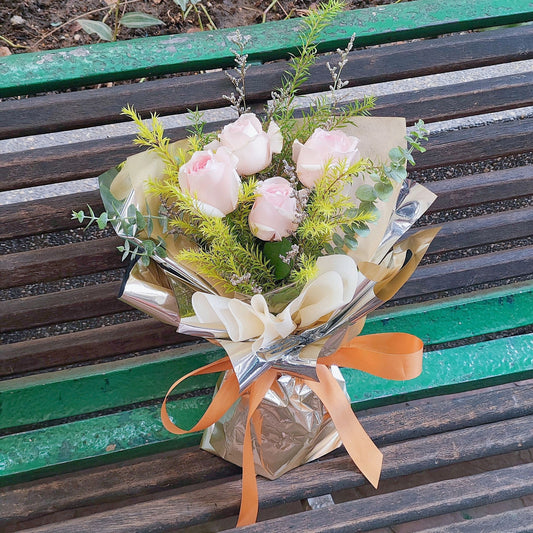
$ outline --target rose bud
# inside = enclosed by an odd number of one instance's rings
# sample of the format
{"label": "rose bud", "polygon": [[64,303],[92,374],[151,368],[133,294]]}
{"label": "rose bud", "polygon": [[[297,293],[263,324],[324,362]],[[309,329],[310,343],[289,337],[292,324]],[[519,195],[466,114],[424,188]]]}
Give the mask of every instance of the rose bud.
{"label": "rose bud", "polygon": [[339,130],[326,131],[318,127],[304,144],[295,139],[293,145],[293,159],[296,164],[296,173],[301,183],[307,187],[312,188],[315,184],[324,174],[325,167],[329,163],[338,166],[342,164],[347,168],[360,158],[359,152],[357,148],[358,140],[356,137],[347,135],[343,132]]}
{"label": "rose bud", "polygon": [[255,201],[249,216],[249,225],[253,235],[264,241],[279,241],[283,238],[293,233],[297,227],[296,218],[297,204],[293,189],[287,180],[281,177],[272,177],[259,183],[256,189],[258,195]]}
{"label": "rose bud", "polygon": [[283,145],[283,140],[280,129],[275,122],[271,121],[267,132],[264,132],[260,120],[252,113],[247,113],[242,115],[234,122],[225,126],[219,135],[220,143],[238,157],[237,172],[241,175],[248,176],[261,171],[270,165],[273,153],[280,153]]}
{"label": "rose bud", "polygon": [[198,207],[200,211],[209,216],[222,217],[236,209],[241,181],[236,169],[237,158],[221,146],[214,154],[211,150],[195,152],[189,161],[180,167],[178,177],[181,189],[187,192],[198,201]]}

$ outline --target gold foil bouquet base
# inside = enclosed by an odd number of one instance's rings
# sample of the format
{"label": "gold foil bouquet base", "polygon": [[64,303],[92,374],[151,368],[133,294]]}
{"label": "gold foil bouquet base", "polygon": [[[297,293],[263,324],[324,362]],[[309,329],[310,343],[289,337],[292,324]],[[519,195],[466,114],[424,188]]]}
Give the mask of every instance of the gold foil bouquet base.
{"label": "gold foil bouquet base", "polygon": [[[252,418],[251,424],[253,451],[256,473],[269,479],[275,479],[294,468],[325,455],[342,445],[341,439],[326,409],[321,401],[302,379],[283,374],[274,383],[268,391]],[[201,448],[237,465],[242,467],[243,447],[248,409],[247,398],[241,396],[222,418],[204,431]],[[332,367],[331,372],[347,396],[344,378],[337,367]]]}

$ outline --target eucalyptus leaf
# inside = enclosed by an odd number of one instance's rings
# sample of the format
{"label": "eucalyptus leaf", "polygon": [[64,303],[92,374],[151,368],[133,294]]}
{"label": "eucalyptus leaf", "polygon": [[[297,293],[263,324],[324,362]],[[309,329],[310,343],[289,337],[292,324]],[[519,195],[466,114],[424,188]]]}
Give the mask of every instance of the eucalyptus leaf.
{"label": "eucalyptus leaf", "polygon": [[326,252],[327,253],[331,255],[334,254],[334,250],[331,244],[327,243],[324,245],[324,249]]}
{"label": "eucalyptus leaf", "polygon": [[357,222],[352,225],[353,230],[354,228],[354,233],[355,233],[361,237],[367,236],[369,234],[370,230],[369,226],[366,224],[362,222]]}
{"label": "eucalyptus leaf", "polygon": [[403,155],[399,147],[393,147],[389,152],[389,156],[392,162],[393,161],[399,161],[403,159]]}
{"label": "eucalyptus leaf", "polygon": [[356,197],[364,202],[372,202],[377,199],[377,195],[374,189],[371,185],[364,184],[359,186],[356,192]]}
{"label": "eucalyptus leaf", "polygon": [[392,179],[397,182],[401,183],[407,176],[407,172],[405,168],[403,167],[399,167],[401,168],[394,168],[386,169],[386,174]]}
{"label": "eucalyptus leaf", "polygon": [[137,214],[138,211],[135,205],[131,204],[128,206],[127,213],[127,217],[132,220],[131,224],[136,222]]}
{"label": "eucalyptus leaf", "polygon": [[103,22],[86,19],[77,19],[77,21],[85,32],[89,34],[95,34],[103,40],[108,41],[113,41],[113,31],[110,26],[109,26]]}
{"label": "eucalyptus leaf", "polygon": [[150,237],[153,231],[153,220],[150,218],[148,218],[146,222],[146,230],[148,237]]}
{"label": "eucalyptus leaf", "polygon": [[335,245],[342,248],[342,247],[344,244],[344,240],[340,235],[335,233],[333,236],[333,239],[332,239]]}
{"label": "eucalyptus leaf", "polygon": [[152,240],[148,239],[142,241],[142,245],[147,255],[152,255],[154,252],[155,248],[155,244]]}
{"label": "eucalyptus leaf", "polygon": [[159,19],[150,15],[140,12],[130,12],[123,15],[120,20],[120,24],[128,28],[142,28],[157,25],[165,25],[165,23]]}
{"label": "eucalyptus leaf", "polygon": [[138,231],[139,231],[143,230],[146,226],[146,220],[145,218],[140,211],[136,211],[136,222]]}
{"label": "eucalyptus leaf", "polygon": [[393,187],[390,183],[380,182],[375,185],[375,190],[378,196],[381,200],[385,200],[389,198],[393,191]]}
{"label": "eucalyptus leaf", "polygon": [[344,241],[344,243],[349,249],[354,250],[357,248],[358,244],[357,240],[350,237],[345,236]]}
{"label": "eucalyptus leaf", "polygon": [[105,228],[107,224],[108,220],[108,216],[107,212],[104,211],[98,218],[97,220],[97,224],[99,228],[101,230]]}

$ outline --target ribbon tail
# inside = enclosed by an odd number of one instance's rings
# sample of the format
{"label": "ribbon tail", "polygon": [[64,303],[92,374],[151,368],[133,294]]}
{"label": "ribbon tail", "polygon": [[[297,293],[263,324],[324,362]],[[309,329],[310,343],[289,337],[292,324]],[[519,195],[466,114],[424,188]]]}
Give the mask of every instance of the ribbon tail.
{"label": "ribbon tail", "polygon": [[375,488],[377,488],[382,467],[383,455],[368,435],[353,412],[350,404],[328,367],[322,364],[317,364],[317,373],[320,382],[306,381],[306,383],[320,399],[329,413],[345,447],[349,455],[361,472]]}
{"label": "ribbon tail", "polygon": [[237,527],[241,527],[246,525],[250,525],[256,522],[258,510],[258,494],[251,430],[251,421],[257,408],[263,399],[276,377],[276,371],[270,370],[263,374],[250,386],[249,395],[249,405],[244,438],[242,462],[242,486],[241,507]]}
{"label": "ribbon tail", "polygon": [[199,421],[190,430],[185,430],[174,424],[169,417],[167,410],[167,402],[169,396],[177,386],[188,378],[193,376],[231,370],[232,366],[228,356],[191,372],[179,379],[171,386],[164,399],[161,408],[161,417],[164,427],[170,432],[176,434],[185,434],[204,430],[222,417],[225,413],[235,402],[239,396],[239,386],[235,375],[232,371],[225,380],[206,411]]}

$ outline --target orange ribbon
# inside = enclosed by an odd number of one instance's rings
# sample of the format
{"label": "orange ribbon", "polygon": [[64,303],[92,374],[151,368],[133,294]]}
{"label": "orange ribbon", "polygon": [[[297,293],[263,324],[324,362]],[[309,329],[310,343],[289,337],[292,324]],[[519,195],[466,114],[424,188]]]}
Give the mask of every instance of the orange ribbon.
{"label": "orange ribbon", "polygon": [[[413,379],[419,375],[422,369],[423,342],[418,338],[407,333],[384,333],[357,337],[353,339],[330,356],[319,358],[317,362],[318,381],[303,379],[323,403],[331,418],[349,455],[365,477],[377,488],[382,466],[382,454],[369,437],[353,412],[349,401],[328,367],[334,365],[360,370],[386,379],[399,380]],[[273,369],[266,371],[243,392],[239,394],[239,384],[231,365],[230,358],[226,357],[193,371],[176,381],[168,391],[161,408],[161,416],[164,427],[174,434],[184,434],[204,430],[221,418],[239,397],[248,402],[248,412],[243,447],[242,470],[242,496],[238,527],[251,524],[256,521],[258,509],[258,497],[251,431],[251,420],[265,395],[277,378],[279,372]],[[179,427],[170,420],[166,408],[168,397],[179,384],[191,376],[212,373],[227,371],[227,375],[208,408],[196,425],[187,431]]]}

